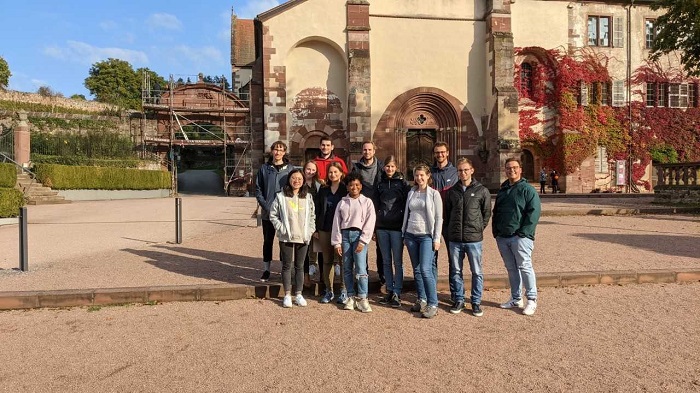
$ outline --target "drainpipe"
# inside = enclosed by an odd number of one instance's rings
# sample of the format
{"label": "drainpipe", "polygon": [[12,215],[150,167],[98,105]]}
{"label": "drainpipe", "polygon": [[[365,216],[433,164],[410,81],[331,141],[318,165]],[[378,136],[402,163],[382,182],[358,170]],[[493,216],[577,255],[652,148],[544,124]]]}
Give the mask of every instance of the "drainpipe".
{"label": "drainpipe", "polygon": [[628,145],[628,171],[627,178],[628,178],[626,190],[629,194],[633,189],[633,177],[632,168],[633,164],[632,157],[632,138],[633,134],[632,121],[631,75],[632,71],[631,60],[632,62],[632,41],[631,36],[632,32],[631,11],[635,0],[630,0],[630,4],[627,8],[627,84],[628,110],[628,134],[630,139]]}

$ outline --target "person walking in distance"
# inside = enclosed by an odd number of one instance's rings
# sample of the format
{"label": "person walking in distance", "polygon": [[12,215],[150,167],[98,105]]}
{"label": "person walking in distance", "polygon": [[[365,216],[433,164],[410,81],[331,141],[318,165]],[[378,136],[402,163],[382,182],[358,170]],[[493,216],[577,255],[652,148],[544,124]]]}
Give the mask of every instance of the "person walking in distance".
{"label": "person walking in distance", "polygon": [[503,308],[523,307],[524,303],[522,297],[521,288],[524,283],[527,302],[523,311],[524,315],[533,315],[537,307],[537,295],[536,278],[532,263],[532,253],[534,249],[535,230],[541,213],[541,206],[539,197],[535,189],[522,176],[522,168],[520,160],[516,158],[508,158],[505,163],[505,169],[508,180],[502,183],[497,194],[493,214],[492,231],[507,271],[509,279],[511,294],[511,299],[499,306]]}
{"label": "person walking in distance", "polygon": [[391,155],[384,160],[384,171],[380,182],[377,187],[377,218],[375,232],[382,258],[387,294],[378,303],[383,304],[388,304],[393,307],[397,308],[401,306],[400,298],[403,286],[403,242],[401,230],[407,195],[409,187],[402,174],[397,171],[397,160],[395,156]]}
{"label": "person walking in distance", "polygon": [[559,188],[558,184],[559,176],[558,172],[554,169],[553,169],[550,174],[551,179],[552,193],[555,194],[559,192]]}
{"label": "person walking in distance", "polygon": [[[370,141],[365,141],[362,147],[362,158],[353,164],[351,172],[360,174],[362,183],[362,194],[373,201],[375,208],[378,204],[377,195],[377,187],[382,177],[382,171],[383,165],[381,161],[377,159],[375,155],[376,151],[374,143]],[[377,271],[381,285],[385,284],[384,270],[383,265],[382,255],[380,251],[378,241],[375,248],[376,255],[376,261]]]}
{"label": "person walking in distance", "polygon": [[459,182],[447,191],[444,203],[444,224],[443,235],[448,243],[450,271],[449,284],[452,301],[451,313],[456,314],[461,312],[465,303],[465,295],[463,275],[463,264],[465,256],[468,260],[471,273],[471,295],[470,299],[473,316],[482,316],[483,312],[480,306],[483,292],[482,246],[483,240],[483,233],[491,216],[491,198],[489,190],[473,178],[474,169],[471,161],[466,158],[460,158],[457,162]]}
{"label": "person walking in distance", "polygon": [[[335,214],[337,206],[341,199],[347,195],[347,189],[343,181],[344,176],[341,165],[336,162],[329,164],[327,179],[324,186],[320,188],[316,198],[317,213],[316,216],[316,232],[314,236],[320,247],[322,255],[322,278],[325,285],[325,291],[320,303],[330,303],[334,298],[333,288],[336,268],[334,269],[335,254],[331,242],[331,236]],[[337,269],[340,282],[341,292],[337,300],[338,303],[343,304],[347,301],[347,294],[340,268]]]}
{"label": "person walking in distance", "polygon": [[343,175],[348,175],[348,169],[344,160],[334,155],[334,146],[330,137],[325,135],[321,138],[319,148],[321,153],[313,160],[316,162],[318,169],[318,176],[322,179],[326,179],[329,166],[332,162],[337,162],[341,166]]}
{"label": "person walking in distance", "polygon": [[315,230],[315,219],[314,204],[311,196],[304,184],[304,177],[302,169],[294,169],[289,173],[288,180],[282,191],[277,194],[270,211],[270,220],[275,229],[279,242],[282,267],[283,286],[285,293],[283,300],[283,307],[292,308],[292,268],[294,271],[296,295],[294,302],[299,306],[304,307],[308,305],[302,295],[303,281],[303,267],[312,234]]}
{"label": "person walking in distance", "polygon": [[413,269],[417,295],[417,301],[410,311],[421,312],[423,318],[433,318],[437,313],[438,300],[437,295],[437,271],[434,262],[434,254],[440,247],[440,239],[443,222],[443,205],[439,192],[429,187],[431,173],[428,165],[420,164],[413,169],[415,186],[409,191],[403,221],[402,230],[404,241],[410,257]]}
{"label": "person walking in distance", "polygon": [[[356,307],[365,314],[372,311],[367,297],[368,293],[368,280],[366,255],[367,251],[367,245],[371,240],[375,225],[376,217],[374,205],[370,199],[361,194],[362,184],[360,175],[356,173],[351,173],[346,180],[348,195],[341,200],[336,209],[331,238],[331,243],[336,250],[336,254],[342,257],[344,281],[346,285],[348,297],[344,309],[352,310]],[[357,281],[357,300],[355,300],[355,277]]]}
{"label": "person walking in distance", "polygon": [[271,206],[277,194],[287,182],[288,175],[292,168],[286,156],[287,146],[281,140],[273,143],[271,147],[270,158],[259,170],[256,177],[256,199],[260,208],[261,219],[263,232],[263,259],[264,271],[261,277],[260,281],[268,281],[270,277],[270,267],[272,259],[272,252],[275,233],[274,227],[270,221],[269,214]]}
{"label": "person walking in distance", "polygon": [[548,175],[545,168],[543,167],[539,173],[540,191],[541,194],[546,194],[546,186]]}

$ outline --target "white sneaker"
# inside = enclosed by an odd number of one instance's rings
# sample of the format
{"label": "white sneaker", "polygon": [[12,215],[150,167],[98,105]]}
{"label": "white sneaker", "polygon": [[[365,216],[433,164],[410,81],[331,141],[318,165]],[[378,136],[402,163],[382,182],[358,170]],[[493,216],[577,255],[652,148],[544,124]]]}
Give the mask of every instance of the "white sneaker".
{"label": "white sneaker", "polygon": [[524,302],[522,298],[517,300],[515,300],[511,298],[509,301],[500,305],[500,308],[506,309],[510,309],[515,307],[522,308],[523,308]]}
{"label": "white sneaker", "polygon": [[335,264],[334,266],[335,272],[335,276],[339,277],[341,274],[341,269],[339,264]]}
{"label": "white sneaker", "polygon": [[361,312],[366,313],[372,312],[372,309],[367,298],[361,298],[357,303],[357,307]]}
{"label": "white sneaker", "polygon": [[347,310],[354,310],[355,306],[355,302],[354,297],[349,297],[345,304],[344,309]]}
{"label": "white sneaker", "polygon": [[317,271],[317,266],[313,264],[312,264],[310,265],[309,266],[309,275],[312,276],[312,277],[316,275]]}
{"label": "white sneaker", "polygon": [[292,306],[292,300],[291,295],[285,295],[283,299],[283,307],[287,308],[291,308]]}
{"label": "white sneaker", "polygon": [[295,298],[295,304],[296,304],[301,307],[305,307],[307,306],[307,302],[301,294],[297,294]]}
{"label": "white sneaker", "polygon": [[534,300],[529,300],[528,299],[527,304],[522,313],[525,315],[530,316],[534,314],[536,310],[537,306],[537,302]]}

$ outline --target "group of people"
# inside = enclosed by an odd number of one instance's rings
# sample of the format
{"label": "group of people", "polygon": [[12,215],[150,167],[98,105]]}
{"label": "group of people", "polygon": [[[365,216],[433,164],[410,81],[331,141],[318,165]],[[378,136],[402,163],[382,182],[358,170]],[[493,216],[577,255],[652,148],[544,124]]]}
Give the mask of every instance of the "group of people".
{"label": "group of people", "polygon": [[[433,146],[434,166],[420,164],[413,168],[414,185],[410,186],[397,167],[397,158],[390,155],[383,162],[377,158],[374,142],[363,142],[362,158],[348,168],[343,160],[334,155],[332,139],[324,136],[320,142],[320,155],[299,169],[291,165],[286,156],[287,147],[281,140],[272,144],[270,158],[258,172],[256,180],[256,197],[261,209],[263,233],[263,281],[269,280],[274,236],[278,237],[284,290],[283,307],[308,305],[302,294],[305,278],[320,274],[326,289],[320,303],[338,302],[347,310],[373,311],[368,300],[368,246],[373,239],[376,243],[377,271],[387,291],[378,303],[400,308],[403,288],[403,247],[407,249],[413,270],[417,299],[411,310],[432,319],[438,312],[437,279],[437,255],[444,237],[449,263],[449,285],[452,303],[450,313],[458,314],[465,308],[466,301],[462,269],[466,257],[471,273],[471,311],[474,316],[482,316],[483,271],[482,254],[483,234],[491,218],[493,233],[509,277],[511,297],[501,308],[522,308],[525,315],[533,315],[537,306],[536,280],[531,259],[534,243],[535,228],[539,219],[540,203],[537,192],[523,177],[520,161],[512,157],[505,162],[507,180],[500,187],[492,210],[490,190],[473,178],[474,168],[469,158],[459,158],[456,167],[450,162],[448,144],[439,141]],[[340,292],[336,297],[333,285],[338,275]],[[524,283],[526,303],[520,291]]]}
{"label": "group of people", "polygon": [[552,193],[556,193],[560,192],[558,182],[559,178],[559,174],[554,168],[548,175],[546,168],[542,168],[539,174],[540,190],[540,194],[546,194],[546,186],[548,178],[550,179],[550,184],[552,189]]}

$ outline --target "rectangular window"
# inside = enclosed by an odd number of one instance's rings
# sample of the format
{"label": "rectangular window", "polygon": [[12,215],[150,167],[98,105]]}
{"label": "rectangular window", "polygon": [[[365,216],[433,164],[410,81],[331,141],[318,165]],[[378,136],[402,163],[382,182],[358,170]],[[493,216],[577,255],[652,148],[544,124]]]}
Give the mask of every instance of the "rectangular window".
{"label": "rectangular window", "polygon": [[687,83],[677,84],[669,84],[668,93],[668,106],[672,108],[687,108],[689,103],[689,87]]}
{"label": "rectangular window", "polygon": [[620,107],[625,105],[626,92],[625,89],[625,82],[621,80],[617,80],[612,82],[612,106],[616,107]]}
{"label": "rectangular window", "polygon": [[646,19],[645,22],[645,47],[648,49],[652,48],[654,39],[655,39],[657,32],[656,28],[655,27],[655,19]]}
{"label": "rectangular window", "polygon": [[590,84],[589,91],[589,95],[588,100],[589,104],[599,104],[599,97],[600,91],[599,87],[600,87],[599,83],[594,82]]}
{"label": "rectangular window", "polygon": [[657,90],[657,106],[660,107],[666,107],[667,105],[668,89],[668,83],[661,83],[657,84],[658,89]]}
{"label": "rectangular window", "polygon": [[657,88],[657,84],[652,82],[647,82],[646,85],[646,106],[649,107],[655,107],[657,103],[656,104]]}
{"label": "rectangular window", "polygon": [[609,173],[608,162],[608,157],[606,148],[603,146],[598,146],[595,159],[595,169],[596,173]]}
{"label": "rectangular window", "polygon": [[584,82],[580,82],[579,103],[579,105],[584,106],[588,106],[589,104],[589,92],[588,85]]}
{"label": "rectangular window", "polygon": [[614,30],[613,31],[613,47],[621,48],[624,47],[624,32],[623,28],[624,24],[624,19],[621,17],[615,17],[613,25]]}
{"label": "rectangular window", "polygon": [[588,16],[588,46],[610,46],[611,24],[611,18],[607,16]]}

